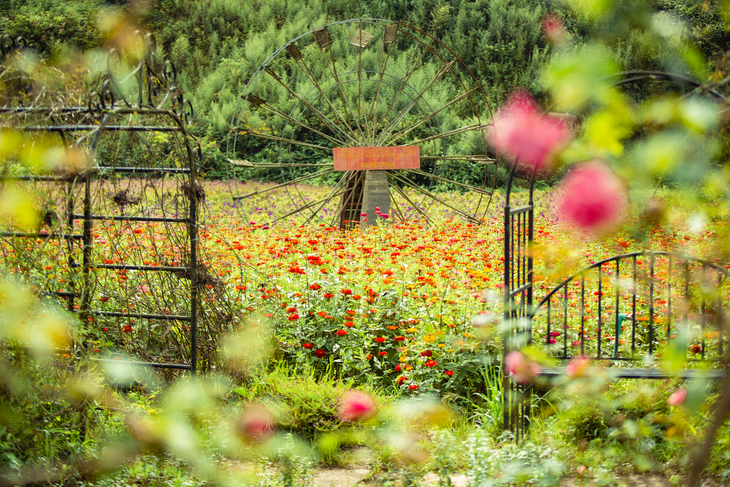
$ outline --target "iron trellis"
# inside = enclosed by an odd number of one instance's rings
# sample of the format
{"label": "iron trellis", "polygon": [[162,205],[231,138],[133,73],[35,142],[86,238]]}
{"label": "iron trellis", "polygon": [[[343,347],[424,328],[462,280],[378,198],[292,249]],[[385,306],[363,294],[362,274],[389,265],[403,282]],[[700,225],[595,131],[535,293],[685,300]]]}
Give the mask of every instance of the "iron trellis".
{"label": "iron trellis", "polygon": [[75,352],[103,352],[103,344],[111,342],[112,359],[122,359],[121,350],[131,350],[144,361],[134,363],[196,373],[200,275],[207,271],[198,264],[198,207],[204,194],[197,181],[201,151],[186,128],[194,113],[178,84],[173,64],[157,57],[154,35],[137,32],[146,54],[138,60],[113,49],[109,53],[107,71],[97,92],[91,94],[86,105],[72,89],[61,93],[37,88],[36,82],[14,62],[23,55],[24,41],[2,36],[0,122],[6,131],[23,134],[23,151],[38,150],[44,159],[58,153],[60,164],[43,162],[32,168],[20,163],[17,157],[4,160],[3,184],[15,184],[31,195],[43,219],[38,227],[32,231],[10,223],[0,233],[0,253],[7,269],[28,281],[41,294],[66,300],[68,310],[77,313],[86,331],[85,343],[75,345]]}

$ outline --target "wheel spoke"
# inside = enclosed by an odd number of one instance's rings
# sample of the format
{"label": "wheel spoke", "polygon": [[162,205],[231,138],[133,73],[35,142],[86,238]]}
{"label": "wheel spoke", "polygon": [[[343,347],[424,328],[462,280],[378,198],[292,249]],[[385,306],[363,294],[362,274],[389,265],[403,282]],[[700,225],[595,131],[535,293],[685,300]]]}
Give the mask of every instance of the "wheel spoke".
{"label": "wheel spoke", "polygon": [[390,199],[393,205],[392,206],[393,209],[400,219],[401,221],[405,221],[405,218],[401,210],[397,200],[391,192]]}
{"label": "wheel spoke", "polygon": [[416,50],[414,49],[405,74],[401,79],[402,82],[399,87],[393,99],[382,116],[377,118],[384,122],[392,109],[395,106],[399,99],[404,87],[408,85],[410,78],[420,65],[422,59],[426,52],[430,47],[433,40],[432,38],[427,45],[423,46],[423,50],[421,52],[417,62],[413,64],[415,58]]}
{"label": "wheel spoke", "polygon": [[330,193],[326,198],[316,201],[308,203],[287,213],[284,215],[280,216],[273,220],[268,223],[270,224],[275,223],[282,220],[295,215],[304,211],[318,204],[322,203],[322,207],[333,198],[339,195],[339,194]]}
{"label": "wheel spoke", "polygon": [[342,187],[346,185],[347,172],[338,182],[334,187],[329,195],[324,199],[319,201],[323,202],[318,209],[313,212],[311,216],[306,220],[305,224],[308,224],[321,210],[324,206],[336,196],[344,193],[345,189]]}
{"label": "wheel spoke", "polygon": [[335,138],[327,135],[313,128],[302,122],[301,122],[282,112],[265,102],[260,107],[283,118],[289,122],[293,124],[297,125],[318,135],[333,143],[336,146],[340,146],[346,143],[340,139]]}
{"label": "wheel spoke", "polygon": [[452,136],[471,131],[483,130],[487,127],[486,125],[475,124],[463,127],[425,138],[410,142],[409,145],[416,145],[424,143],[432,140],[436,140]]}
{"label": "wheel spoke", "polygon": [[298,141],[291,139],[274,135],[260,133],[252,131],[242,131],[242,135],[249,135],[264,139],[277,141],[287,143],[293,145],[297,145],[331,152],[332,148]]}
{"label": "wheel spoke", "polygon": [[[371,119],[373,116],[373,112],[377,113],[377,106],[380,94],[383,79],[390,56],[391,46],[395,41],[395,37],[397,33],[397,24],[391,24],[386,27],[383,36],[383,51],[387,50],[384,61],[379,62],[379,78],[374,97],[368,114],[367,119]],[[373,145],[375,138],[375,130],[377,124],[373,120],[372,130],[372,134],[369,135],[369,143]]]}
{"label": "wheel spoke", "polygon": [[283,187],[302,182],[317,177],[329,174],[329,173],[334,172],[334,169],[326,169],[321,171],[320,171],[294,179],[290,181],[283,183],[261,190],[257,190],[246,194],[241,196],[237,196],[233,197],[233,200],[242,200],[247,198],[253,196],[266,193]]}
{"label": "wheel spoke", "polygon": [[403,130],[392,135],[381,144],[385,146],[393,145],[396,141],[409,133],[421,125],[426,122],[445,109],[461,101],[480,89],[481,88],[473,88],[473,89],[455,98],[437,110],[422,118],[422,119]]}
{"label": "wheel spoke", "polygon": [[347,120],[343,116],[336,108],[331,101],[326,95],[309,68],[302,60],[302,56],[298,49],[290,44],[290,48],[294,47],[295,51],[291,48],[289,53],[298,52],[300,53],[297,55],[292,54],[292,57],[305,74],[308,79],[314,86],[324,101],[328,106],[333,114],[340,119],[354,140],[356,140],[357,137]]}
{"label": "wheel spoke", "polygon": [[227,159],[228,162],[239,167],[256,168],[263,168],[306,167],[332,167],[334,163],[257,163],[244,160],[237,160]]}
{"label": "wheel spoke", "polygon": [[470,215],[448,203],[429,191],[417,185],[409,179],[401,175],[395,174],[397,173],[392,173],[393,177],[407,185],[419,191],[436,202],[440,203],[446,207],[451,209],[465,218],[475,223],[481,223],[474,216]]}
{"label": "wheel spoke", "polygon": [[415,169],[406,169],[403,171],[411,172],[417,175],[445,182],[462,187],[474,192],[478,193],[482,195],[492,195],[492,192],[488,192],[474,186],[467,184],[454,181],[444,177],[433,174],[428,173],[421,170]]}
{"label": "wheel spoke", "polygon": [[[414,209],[418,213],[428,222],[430,223],[430,220],[427,215],[423,210],[419,208],[417,204],[413,202],[410,198],[401,188],[396,185],[389,186],[394,190],[410,204]],[[392,177],[391,173],[388,175]]]}
{"label": "wheel spoke", "polygon": [[[430,81],[411,101],[398,115],[388,130],[384,130],[380,135],[379,139],[376,141],[376,145],[384,145],[383,142],[386,137],[391,134],[393,130],[418,102],[437,80],[441,79],[444,75],[450,71],[456,63],[456,61],[451,61],[442,67]],[[431,116],[435,114],[434,112]]]}
{"label": "wheel spoke", "polygon": [[497,161],[488,157],[484,155],[467,155],[461,156],[457,155],[445,156],[420,156],[420,160],[435,160],[458,161],[465,161],[474,163],[478,164],[489,165],[493,164]]}
{"label": "wheel spoke", "polygon": [[[344,212],[348,205],[354,201],[354,197],[357,197],[354,190],[357,190],[358,185],[362,184],[365,177],[365,171],[348,171],[345,181],[345,186],[344,190],[347,194],[346,198],[339,203],[337,210],[337,214],[340,215]],[[347,191],[350,187],[350,181],[351,183],[352,191]]]}
{"label": "wheel spoke", "polygon": [[327,117],[310,103],[305,100],[280,79],[280,77],[275,72],[266,66],[265,71],[289,92],[289,94],[293,96],[313,113],[319,120],[330,128],[334,133],[338,133],[348,139],[353,143],[356,143],[355,139],[346,131]]}

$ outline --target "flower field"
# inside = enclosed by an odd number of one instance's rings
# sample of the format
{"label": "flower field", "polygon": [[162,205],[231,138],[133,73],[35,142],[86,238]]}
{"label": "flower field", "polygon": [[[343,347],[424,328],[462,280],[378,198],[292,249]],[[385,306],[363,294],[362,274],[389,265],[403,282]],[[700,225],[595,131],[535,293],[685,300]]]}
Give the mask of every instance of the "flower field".
{"label": "flower field", "polygon": [[[294,220],[268,225],[268,215],[288,211],[291,201],[284,191],[234,203],[230,194],[242,194],[262,186],[257,183],[232,183],[208,180],[204,185],[206,196],[200,233],[202,254],[211,277],[203,296],[203,309],[225,307],[230,313],[224,323],[203,328],[204,343],[217,350],[219,334],[234,332],[244,337],[261,324],[271,338],[270,357],[296,367],[353,379],[357,383],[371,382],[409,394],[431,391],[466,395],[480,387],[476,370],[484,365],[484,350],[496,358],[500,356],[503,265],[502,195],[496,195],[482,225],[471,224],[431,211],[431,225],[417,219],[404,222],[383,220],[381,226],[343,231],[318,223],[305,226]],[[631,231],[598,240],[583,238],[559,222],[553,213],[555,194],[538,191],[536,231],[536,301],[566,276],[604,257],[645,248],[701,254],[712,236],[712,230],[685,232],[668,228],[655,228],[643,242],[629,237]],[[173,333],[150,322],[105,319],[95,321],[90,330],[98,353],[125,351],[150,356],[149,346],[167,346],[171,340],[181,340],[185,330]],[[119,246],[154,247],[159,239],[153,228],[136,228],[132,222],[126,232],[131,238],[100,234],[97,242],[99,253],[123,256],[133,251]],[[154,284],[128,276],[117,284],[141,299],[154,300]],[[317,200],[328,193],[328,187],[306,187],[299,190]],[[535,340],[556,342],[549,333],[538,325]],[[107,292],[95,297],[98,306],[112,305]],[[578,325],[571,332],[569,348],[579,342]],[[444,197],[468,201],[469,195],[447,193]],[[595,337],[586,332],[586,345],[595,347]],[[604,349],[611,346],[612,338],[606,330]],[[585,304],[589,314],[595,314],[595,302]]]}

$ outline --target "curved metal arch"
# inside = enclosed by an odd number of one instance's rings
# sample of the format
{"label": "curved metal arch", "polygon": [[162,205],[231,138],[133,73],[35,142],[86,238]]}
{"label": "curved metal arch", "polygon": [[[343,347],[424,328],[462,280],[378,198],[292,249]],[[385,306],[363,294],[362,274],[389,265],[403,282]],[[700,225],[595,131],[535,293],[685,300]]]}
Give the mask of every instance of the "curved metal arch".
{"label": "curved metal arch", "polygon": [[[530,176],[529,202],[524,212],[527,216],[526,235],[518,235],[517,241],[523,244],[525,253],[521,257],[525,259],[523,276],[525,281],[516,289],[512,289],[514,270],[511,265],[513,257],[515,239],[512,228],[512,219],[516,210],[510,208],[510,199],[518,164],[514,162],[511,168],[506,188],[504,212],[504,302],[504,317],[506,324],[520,317],[522,321],[511,326],[507,326],[503,336],[503,360],[513,348],[515,337],[526,334],[528,344],[531,339],[532,331],[531,321],[534,315],[533,300],[534,275],[532,271],[533,262],[531,248],[534,242],[533,230],[534,226],[534,187],[537,174],[534,170]],[[523,436],[530,413],[529,399],[523,387],[515,385],[506,376],[504,380],[503,413],[503,427],[512,430],[518,440]],[[667,81],[674,82],[700,90],[725,103],[728,99],[723,95],[685,76],[656,71],[645,71],[637,70],[623,72],[604,79],[621,78],[612,82],[609,86],[620,86],[625,84],[655,81]],[[547,297],[540,301],[537,308],[541,307],[556,291],[576,277],[581,275],[581,271],[556,287]],[[626,257],[633,258],[634,254],[627,254],[606,259],[600,263],[616,261]],[[691,258],[692,260],[717,269],[715,265],[701,259]],[[519,308],[515,305],[518,293],[522,300]],[[598,267],[598,262],[591,267]]]}
{"label": "curved metal arch", "polygon": [[644,256],[659,256],[675,258],[687,262],[691,262],[701,264],[718,272],[727,275],[729,271],[723,267],[704,259],[680,253],[665,251],[640,251],[613,256],[594,263],[584,268],[565,279],[557,285],[543,298],[538,303],[533,309],[532,317],[537,315],[544,304],[561,289],[577,278],[586,274],[590,271],[611,262],[619,261]]}

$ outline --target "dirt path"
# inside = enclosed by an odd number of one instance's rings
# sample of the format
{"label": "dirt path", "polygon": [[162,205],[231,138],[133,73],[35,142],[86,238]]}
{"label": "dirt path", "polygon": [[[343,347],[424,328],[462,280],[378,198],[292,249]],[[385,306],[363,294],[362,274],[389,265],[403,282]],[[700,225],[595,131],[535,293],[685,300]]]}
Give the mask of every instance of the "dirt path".
{"label": "dirt path", "polygon": [[[364,487],[375,487],[381,484],[378,480],[365,480],[370,470],[364,466],[351,468],[338,468],[318,470],[314,476],[312,487],[353,487],[357,485]],[[615,479],[617,487],[671,487],[670,482],[664,477],[657,475],[642,475],[637,474]],[[565,478],[560,483],[560,487],[592,487],[596,484],[583,479]],[[438,476],[434,473],[428,473],[421,481],[421,487],[434,487],[438,485]],[[462,474],[455,474],[450,477],[454,487],[468,487],[468,478]]]}

